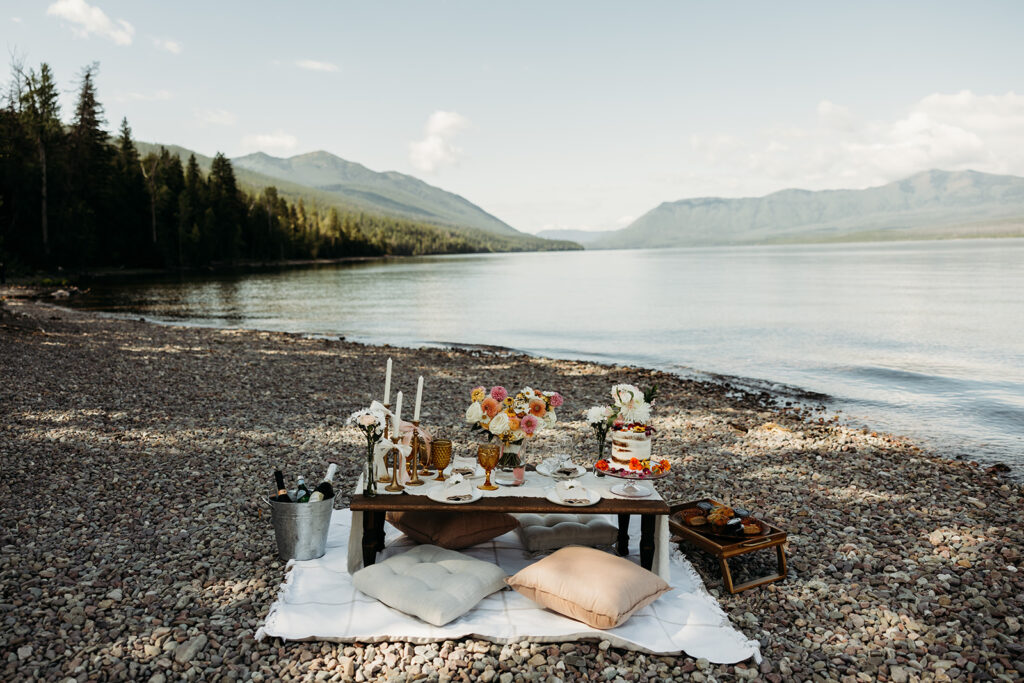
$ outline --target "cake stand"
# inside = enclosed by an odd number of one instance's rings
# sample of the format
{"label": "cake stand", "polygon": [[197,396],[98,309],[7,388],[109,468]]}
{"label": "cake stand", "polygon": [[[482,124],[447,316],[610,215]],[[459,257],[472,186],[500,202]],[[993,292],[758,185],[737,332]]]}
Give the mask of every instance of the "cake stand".
{"label": "cake stand", "polygon": [[638,483],[639,482],[660,479],[667,476],[671,473],[668,470],[659,474],[644,474],[620,471],[606,470],[600,473],[616,478],[627,480],[626,483],[614,485],[609,489],[612,493],[626,497],[635,498],[641,498],[649,496],[654,492],[651,488]]}

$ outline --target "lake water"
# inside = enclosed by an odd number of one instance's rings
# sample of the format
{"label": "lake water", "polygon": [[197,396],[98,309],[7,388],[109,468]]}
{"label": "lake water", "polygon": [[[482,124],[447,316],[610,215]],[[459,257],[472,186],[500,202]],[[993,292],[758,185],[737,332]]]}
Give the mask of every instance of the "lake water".
{"label": "lake water", "polygon": [[829,407],[850,422],[913,436],[949,455],[1011,464],[1019,475],[1024,465],[1024,239],[475,255],[399,259],[182,281],[99,285],[79,305],[166,321],[334,335],[365,342],[410,345],[454,343],[502,346],[542,355],[642,365],[685,374],[710,372],[747,378],[785,390],[785,385],[830,395]]}

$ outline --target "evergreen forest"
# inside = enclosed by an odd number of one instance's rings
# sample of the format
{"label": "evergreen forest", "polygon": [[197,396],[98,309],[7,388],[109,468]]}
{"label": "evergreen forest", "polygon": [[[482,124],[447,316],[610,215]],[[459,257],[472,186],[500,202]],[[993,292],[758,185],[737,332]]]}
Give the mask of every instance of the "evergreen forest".
{"label": "evergreen forest", "polygon": [[130,268],[183,269],[225,265],[383,255],[407,255],[579,248],[571,243],[491,234],[478,229],[443,226],[313,204],[281,197],[275,187],[245,188],[238,183],[230,160],[218,152],[205,175],[192,155],[186,161],[162,147],[141,156],[127,120],[122,120],[115,136],[109,133],[97,90],[98,64],[90,64],[79,74],[74,112],[64,121],[58,100],[59,88],[49,64],[27,70],[15,62],[0,108],[0,258],[10,270]]}

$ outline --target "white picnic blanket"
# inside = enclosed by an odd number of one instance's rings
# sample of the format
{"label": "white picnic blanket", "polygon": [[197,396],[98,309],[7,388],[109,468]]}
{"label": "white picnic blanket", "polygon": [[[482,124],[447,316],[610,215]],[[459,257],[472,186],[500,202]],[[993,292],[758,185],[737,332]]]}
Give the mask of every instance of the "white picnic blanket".
{"label": "white picnic blanket", "polygon": [[[670,552],[669,573],[673,590],[633,615],[624,625],[603,632],[543,608],[512,590],[502,590],[487,597],[468,613],[442,627],[435,627],[391,608],[354,589],[347,568],[347,548],[353,514],[347,509],[333,511],[326,555],[316,560],[288,562],[286,578],[265,620],[254,636],[259,640],[269,636],[290,640],[317,640],[365,643],[391,641],[422,643],[473,637],[500,643],[523,641],[564,642],[586,639],[608,640],[617,647],[657,654],[685,654],[717,663],[734,663],[752,657],[760,663],[759,645],[734,628],[716,601],[706,590],[698,574],[676,548]],[[514,531],[461,552],[500,565],[510,576],[535,560],[527,556]],[[382,560],[416,546],[413,542],[390,525],[386,525],[386,548],[378,558]],[[639,517],[632,517],[630,559],[638,562]]]}

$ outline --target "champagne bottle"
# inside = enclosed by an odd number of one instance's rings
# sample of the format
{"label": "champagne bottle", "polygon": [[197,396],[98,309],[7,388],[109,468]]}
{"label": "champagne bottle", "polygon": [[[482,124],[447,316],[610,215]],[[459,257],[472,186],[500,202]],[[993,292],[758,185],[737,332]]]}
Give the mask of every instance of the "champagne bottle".
{"label": "champagne bottle", "polygon": [[314,502],[332,498],[334,495],[333,487],[331,483],[335,474],[337,467],[336,463],[331,463],[323,480],[316,488],[310,496],[310,502]]}
{"label": "champagne bottle", "polygon": [[303,476],[299,475],[297,482],[297,487],[295,497],[295,502],[302,503],[309,502],[310,492],[306,484]]}
{"label": "champagne bottle", "polygon": [[284,477],[281,470],[275,470],[274,474],[276,486],[277,487],[276,502],[288,503],[293,502],[289,495],[285,486]]}

